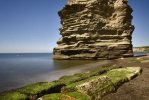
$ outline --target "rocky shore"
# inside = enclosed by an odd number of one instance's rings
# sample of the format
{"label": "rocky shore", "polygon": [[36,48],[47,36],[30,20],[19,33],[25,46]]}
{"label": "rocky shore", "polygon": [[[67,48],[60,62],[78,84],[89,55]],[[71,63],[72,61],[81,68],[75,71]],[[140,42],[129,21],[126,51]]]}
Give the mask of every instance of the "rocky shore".
{"label": "rocky shore", "polygon": [[143,70],[142,74],[133,80],[127,83],[126,83],[120,87],[117,91],[117,92],[110,94],[104,97],[103,100],[148,100],[149,96],[149,78],[148,80],[149,74],[149,56],[145,56],[141,57],[138,57],[134,59],[134,58],[127,59],[117,62],[118,65],[129,66],[140,66]]}
{"label": "rocky shore", "polygon": [[[61,98],[65,98],[60,100],[64,100],[76,100],[100,100],[101,98],[104,100],[141,100],[146,100],[149,96],[149,89],[148,91],[149,85],[148,86],[149,79],[148,81],[149,73],[149,56],[144,56],[142,57],[124,58],[107,61],[107,64],[103,65],[101,65],[101,67],[99,62],[91,64],[90,65],[90,69],[87,65],[88,69],[84,67],[84,72],[82,73],[78,73],[73,75],[69,75],[61,77],[59,80],[51,82],[46,82],[33,84],[22,88],[1,93],[0,96],[0,100],[37,100],[35,99],[44,100],[58,100]],[[141,75],[134,79],[135,80],[129,81],[131,78],[132,80],[131,76],[135,76],[141,73],[141,69],[143,69],[143,71]],[[91,70],[91,67],[95,65],[99,65]],[[123,85],[121,84],[126,83]]]}

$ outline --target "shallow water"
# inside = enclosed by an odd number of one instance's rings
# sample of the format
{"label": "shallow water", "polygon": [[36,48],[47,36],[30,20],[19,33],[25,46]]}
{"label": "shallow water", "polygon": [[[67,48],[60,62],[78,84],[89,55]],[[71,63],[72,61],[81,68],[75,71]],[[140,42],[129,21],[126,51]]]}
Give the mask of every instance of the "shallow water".
{"label": "shallow water", "polygon": [[[62,70],[66,69],[71,68],[76,66],[93,62],[95,62],[96,61],[86,60],[53,60],[52,58],[52,54],[44,53],[25,53],[23,54],[16,53],[12,54],[0,54],[0,92],[2,91],[11,89],[22,86],[32,83],[44,81],[50,81],[55,79],[56,74],[61,74],[65,72]],[[54,72],[57,71],[59,72]]]}
{"label": "shallow water", "polygon": [[[98,62],[95,60],[53,60],[52,58],[52,54],[46,53],[23,53],[25,54],[13,53],[14,54],[8,53],[10,54],[0,54],[0,92],[7,90],[16,88],[33,83],[39,82],[50,81],[57,79],[61,76],[73,73],[79,72],[79,68],[77,66],[86,64],[91,63]],[[149,53],[145,53],[138,52],[133,54],[136,56],[137,56],[149,54]]]}

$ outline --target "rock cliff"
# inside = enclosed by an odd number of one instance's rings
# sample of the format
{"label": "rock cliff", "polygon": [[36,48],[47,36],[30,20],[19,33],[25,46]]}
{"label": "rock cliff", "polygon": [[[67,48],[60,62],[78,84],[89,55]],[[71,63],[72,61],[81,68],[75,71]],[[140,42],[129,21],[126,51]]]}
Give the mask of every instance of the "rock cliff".
{"label": "rock cliff", "polygon": [[61,19],[61,22],[62,26],[60,29],[60,34],[63,36],[57,41],[58,47],[54,48],[53,55],[54,53],[54,59],[111,59],[123,57],[128,57],[133,56],[131,37],[134,27],[131,23],[132,18],[131,14],[133,10],[132,9],[128,4],[128,0],[68,0],[68,2],[66,6],[60,11],[58,13]]}
{"label": "rock cliff", "polygon": [[133,50],[135,52],[149,52],[149,46],[146,46],[142,47],[134,47]]}

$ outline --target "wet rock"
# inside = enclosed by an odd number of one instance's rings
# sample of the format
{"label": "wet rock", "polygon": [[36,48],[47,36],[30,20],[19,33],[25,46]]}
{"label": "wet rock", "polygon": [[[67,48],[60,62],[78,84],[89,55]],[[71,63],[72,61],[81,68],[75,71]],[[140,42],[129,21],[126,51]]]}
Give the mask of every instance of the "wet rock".
{"label": "wet rock", "polygon": [[[83,93],[87,95],[92,99],[90,100],[101,100],[103,96],[104,96],[110,93],[115,92],[118,88],[119,86],[128,81],[129,81],[135,77],[141,74],[142,69],[139,67],[125,67],[127,68],[123,68],[113,69],[102,75],[98,76],[91,77],[85,80],[84,80],[70,84],[66,86],[63,88],[62,89],[62,93],[68,94],[66,93],[77,91]],[[84,99],[79,99],[82,100]]]}
{"label": "wet rock", "polygon": [[109,67],[105,67],[105,68],[93,71],[86,73],[78,73],[71,76],[66,76],[62,77],[58,80],[53,82],[48,82],[38,83],[26,86],[25,87],[10,91],[4,92],[5,93],[0,93],[0,100],[99,100],[104,96],[108,94],[116,91],[119,87],[119,86],[128,81],[132,79],[136,76],[140,74],[141,74],[142,69],[139,67],[129,67],[123,68]]}

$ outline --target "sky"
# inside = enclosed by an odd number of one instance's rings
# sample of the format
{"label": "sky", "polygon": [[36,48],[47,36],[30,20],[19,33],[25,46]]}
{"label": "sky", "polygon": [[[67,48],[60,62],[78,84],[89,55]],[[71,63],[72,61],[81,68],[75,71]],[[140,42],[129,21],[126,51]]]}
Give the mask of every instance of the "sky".
{"label": "sky", "polygon": [[[60,23],[60,19],[57,13],[57,12],[63,8],[67,1],[68,0],[0,0],[0,53],[47,53],[52,52],[53,49],[56,45],[57,40],[61,37],[58,29],[61,27]],[[148,12],[149,8],[148,3],[149,5],[149,0],[129,0],[129,3],[133,9],[134,10],[133,15],[133,20],[132,22],[135,27],[135,31],[133,33],[133,44],[135,47],[140,46],[145,46],[149,45],[149,14]]]}

